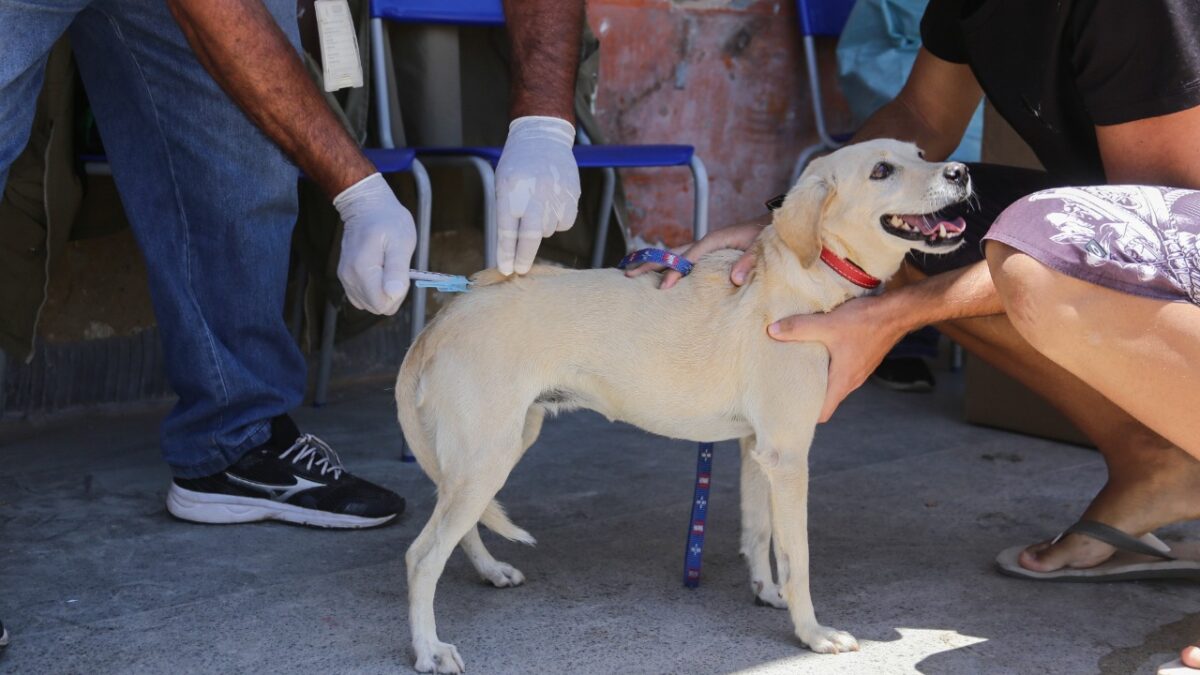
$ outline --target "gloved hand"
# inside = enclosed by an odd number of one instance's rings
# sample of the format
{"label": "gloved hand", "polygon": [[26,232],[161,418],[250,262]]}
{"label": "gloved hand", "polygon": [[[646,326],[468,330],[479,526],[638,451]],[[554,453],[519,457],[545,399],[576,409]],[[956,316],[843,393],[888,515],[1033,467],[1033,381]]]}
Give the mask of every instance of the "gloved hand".
{"label": "gloved hand", "polygon": [[570,228],[576,219],[580,189],[578,168],[572,152],[575,130],[569,122],[555,117],[527,116],[513,120],[495,175],[496,181],[498,237],[497,257],[500,274],[527,273],[531,267],[541,239]]}
{"label": "gloved hand", "polygon": [[344,224],[341,253],[337,272],[352,306],[378,314],[391,315],[398,310],[409,289],[409,269],[416,242],[416,231],[412,215],[398,200],[381,174],[375,173],[346,189],[333,200]]}

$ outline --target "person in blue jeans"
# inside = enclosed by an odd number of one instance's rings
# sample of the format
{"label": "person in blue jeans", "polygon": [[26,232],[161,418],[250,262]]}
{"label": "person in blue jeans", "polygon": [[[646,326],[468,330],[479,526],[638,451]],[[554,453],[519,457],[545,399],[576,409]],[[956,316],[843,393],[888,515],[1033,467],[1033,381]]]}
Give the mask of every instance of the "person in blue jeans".
{"label": "person in blue jeans", "polygon": [[[406,295],[415,236],[413,220],[326,105],[300,59],[295,0],[0,0],[0,191],[4,188],[10,166],[27,142],[49,50],[64,33],[68,35],[105,144],[115,181],[146,262],[153,303],[164,343],[166,371],[179,399],[162,424],[161,448],[174,476],[166,499],[170,513],[183,520],[212,523],[277,520],[328,528],[361,528],[385,524],[403,511],[404,499],[392,492],[349,474],[328,444],[299,430],[287,413],[301,402],[306,381],[304,360],[282,317],[292,228],[297,218],[297,166],[332,198],[346,226],[338,273],[352,305],[380,314],[395,314]],[[504,272],[527,272],[542,238],[573,224],[580,183],[571,150],[574,136],[572,101],[580,30],[555,35],[546,25],[582,26],[583,1],[506,3],[514,61],[513,120],[496,178],[502,212],[499,258]]]}
{"label": "person in blue jeans", "polygon": [[[163,455],[173,474],[167,500],[168,511],[182,520],[214,524],[274,520],[331,528],[366,528],[390,522],[404,510],[401,496],[347,473],[335,451],[314,435],[301,433],[287,412],[301,403],[306,380],[304,360],[282,317],[292,228],[297,216],[297,166],[332,198],[345,224],[338,275],[353,306],[380,314],[394,315],[407,293],[415,233],[413,219],[326,105],[300,59],[295,0],[0,0],[0,194],[12,163],[27,142],[50,48],[67,33],[106,147],[114,178],[148,268],[151,295],[163,340],[167,375],[179,398],[160,430]],[[542,238],[574,224],[579,187],[578,171],[571,153],[574,137],[572,104],[583,1],[506,2],[514,69],[510,130],[497,173],[500,270],[527,273]],[[547,29],[551,25],[577,27],[560,34]]]}

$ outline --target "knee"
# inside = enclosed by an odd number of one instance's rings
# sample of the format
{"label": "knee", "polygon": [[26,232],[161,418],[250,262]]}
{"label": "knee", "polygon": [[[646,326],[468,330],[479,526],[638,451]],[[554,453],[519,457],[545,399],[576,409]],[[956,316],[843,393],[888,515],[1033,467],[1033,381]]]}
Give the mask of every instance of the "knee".
{"label": "knee", "polygon": [[1069,300],[1064,297],[1055,281],[1055,273],[1033,258],[1007,245],[990,240],[986,246],[985,256],[994,285],[1003,303],[1007,316],[1019,333],[1036,348],[1040,350],[1047,346],[1056,330],[1062,327],[1071,312]]}

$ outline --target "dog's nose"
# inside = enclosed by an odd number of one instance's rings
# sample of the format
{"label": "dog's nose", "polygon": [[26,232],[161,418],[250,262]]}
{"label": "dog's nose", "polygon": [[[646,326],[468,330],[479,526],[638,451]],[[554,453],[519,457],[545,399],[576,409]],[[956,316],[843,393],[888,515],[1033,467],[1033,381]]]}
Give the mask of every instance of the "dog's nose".
{"label": "dog's nose", "polygon": [[969,172],[968,167],[963,163],[953,162],[946,165],[943,170],[943,176],[949,181],[958,185],[965,185],[969,176]]}

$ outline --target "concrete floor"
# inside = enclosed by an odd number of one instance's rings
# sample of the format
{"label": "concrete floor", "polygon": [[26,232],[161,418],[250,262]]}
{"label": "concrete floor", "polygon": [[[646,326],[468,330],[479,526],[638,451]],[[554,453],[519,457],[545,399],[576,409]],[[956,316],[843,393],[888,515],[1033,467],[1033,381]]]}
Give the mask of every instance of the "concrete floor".
{"label": "concrete floor", "polygon": [[[802,650],[793,638],[786,613],[753,605],[746,573],[738,555],[737,450],[733,443],[718,445],[703,585],[691,592],[679,582],[695,448],[579,413],[551,422],[501,495],[515,520],[540,539],[535,549],[498,541],[492,551],[525,572],[527,585],[500,591],[479,583],[460,552],[451,559],[438,591],[440,637],[457,645],[473,673],[1149,673],[1183,643],[1200,635],[1200,587],[1183,583],[1049,584],[1011,580],[992,571],[992,556],[1009,545],[1051,535],[1074,519],[1105,478],[1099,457],[1091,451],[965,425],[961,420],[958,377],[944,374],[938,395],[901,395],[870,387],[853,396],[816,438],[811,496],[813,590],[821,621],[854,633],[864,647],[859,653],[825,657]],[[0,614],[14,641],[0,660],[0,672],[27,673],[401,673],[410,671],[403,552],[432,509],[432,488],[414,465],[402,465],[389,391],[382,384],[341,393],[326,409],[298,411],[300,425],[332,442],[352,469],[408,496],[409,512],[398,524],[369,532],[322,532],[284,525],[200,526],[174,522],[162,507],[168,475],[157,459],[156,414],[93,415],[49,423],[0,426]],[[1170,528],[1172,536],[1200,537],[1200,526]]]}

